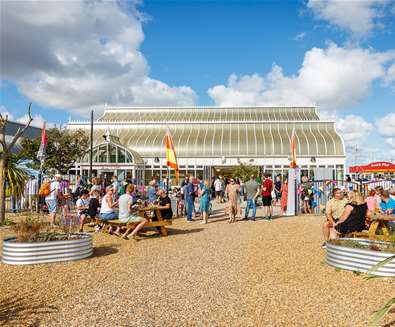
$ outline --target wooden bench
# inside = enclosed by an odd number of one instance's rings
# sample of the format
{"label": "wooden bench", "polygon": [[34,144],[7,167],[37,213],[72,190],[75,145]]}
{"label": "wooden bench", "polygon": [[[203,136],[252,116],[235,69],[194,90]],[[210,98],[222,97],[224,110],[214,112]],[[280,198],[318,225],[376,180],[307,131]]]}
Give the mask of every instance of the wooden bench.
{"label": "wooden bench", "polygon": [[[377,240],[386,241],[390,239],[390,236],[387,224],[390,221],[395,221],[395,216],[389,216],[381,214],[376,214],[372,217],[372,221],[368,231],[360,232],[356,232],[352,233],[353,237],[358,238],[367,238],[373,240]],[[378,233],[381,228],[382,234],[383,235],[377,234]]]}
{"label": "wooden bench", "polygon": [[[161,209],[154,207],[147,207],[139,209],[139,216],[143,217],[149,220],[149,222],[143,228],[150,227],[159,227],[161,236],[168,236],[168,232],[166,226],[172,225],[172,219],[162,219]],[[129,228],[134,226],[138,224],[137,222],[122,223],[118,219],[114,220],[111,220],[103,222],[104,224],[102,231],[104,232],[108,232],[109,227],[113,226],[116,227],[124,227]],[[155,211],[158,221],[151,221],[145,213]]]}

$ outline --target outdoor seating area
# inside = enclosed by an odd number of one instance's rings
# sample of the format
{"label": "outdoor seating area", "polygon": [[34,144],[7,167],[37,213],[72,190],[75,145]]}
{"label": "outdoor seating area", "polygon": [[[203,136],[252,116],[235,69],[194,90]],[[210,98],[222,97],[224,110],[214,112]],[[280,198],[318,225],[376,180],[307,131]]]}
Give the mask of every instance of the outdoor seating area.
{"label": "outdoor seating area", "polygon": [[[325,264],[325,251],[320,250],[322,216],[309,215],[290,218],[280,217],[276,208],[273,223],[260,218],[265,215],[260,207],[257,211],[257,219],[254,224],[243,222],[229,224],[223,213],[223,204],[214,203],[213,214],[208,225],[190,224],[183,219],[174,219],[171,226],[167,226],[168,237],[143,236],[139,243],[125,241],[120,238],[103,233],[93,233],[94,252],[92,257],[84,260],[67,263],[27,266],[13,266],[0,264],[0,300],[2,313],[0,322],[11,325],[92,326],[179,326],[183,325],[254,326],[261,325],[270,326],[278,324],[300,326],[366,326],[370,315],[393,294],[393,285],[379,280],[367,280],[350,272],[337,270]],[[0,239],[9,233],[9,229],[0,228]],[[383,323],[390,323],[394,318],[390,314]]]}

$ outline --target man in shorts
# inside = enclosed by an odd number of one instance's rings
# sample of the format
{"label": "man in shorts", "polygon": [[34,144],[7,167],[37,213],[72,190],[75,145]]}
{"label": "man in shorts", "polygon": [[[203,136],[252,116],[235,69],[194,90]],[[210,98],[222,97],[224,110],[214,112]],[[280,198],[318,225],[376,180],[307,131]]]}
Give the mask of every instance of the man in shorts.
{"label": "man in shorts", "polygon": [[270,222],[272,219],[273,212],[272,203],[272,194],[271,196],[273,189],[273,182],[270,177],[270,174],[265,174],[265,177],[262,186],[262,199],[264,211],[265,219],[268,219]]}
{"label": "man in shorts", "polygon": [[323,225],[323,233],[325,241],[321,247],[326,249],[326,243],[329,239],[330,233],[330,229],[333,228],[334,224],[339,220],[343,213],[346,205],[348,201],[344,196],[344,194],[342,190],[338,188],[333,188],[333,195],[331,199],[327,202],[326,207],[326,220]]}
{"label": "man in shorts", "polygon": [[55,221],[57,209],[58,194],[59,194],[60,187],[60,183],[62,179],[62,177],[60,174],[56,174],[54,179],[50,182],[50,194],[44,198],[47,205],[50,217],[50,221],[51,227],[55,226]]}

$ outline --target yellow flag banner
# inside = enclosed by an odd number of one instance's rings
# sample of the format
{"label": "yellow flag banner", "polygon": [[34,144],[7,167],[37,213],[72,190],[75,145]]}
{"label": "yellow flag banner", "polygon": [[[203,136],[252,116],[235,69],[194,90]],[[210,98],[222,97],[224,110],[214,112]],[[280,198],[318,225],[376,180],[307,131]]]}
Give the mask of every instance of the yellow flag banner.
{"label": "yellow flag banner", "polygon": [[179,175],[179,170],[175,151],[171,135],[169,130],[167,130],[166,135],[166,152],[167,166],[174,169],[175,171],[176,178],[176,182],[178,185]]}

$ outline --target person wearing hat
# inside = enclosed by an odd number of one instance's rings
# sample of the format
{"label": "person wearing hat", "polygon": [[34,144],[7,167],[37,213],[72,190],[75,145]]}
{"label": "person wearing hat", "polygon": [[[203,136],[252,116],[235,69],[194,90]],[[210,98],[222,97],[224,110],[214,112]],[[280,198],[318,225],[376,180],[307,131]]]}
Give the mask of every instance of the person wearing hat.
{"label": "person wearing hat", "polygon": [[47,205],[49,213],[50,219],[50,223],[51,227],[55,226],[56,213],[57,209],[57,201],[60,188],[60,183],[63,177],[59,174],[55,174],[54,178],[53,179],[50,183],[50,194],[45,197],[45,201]]}

